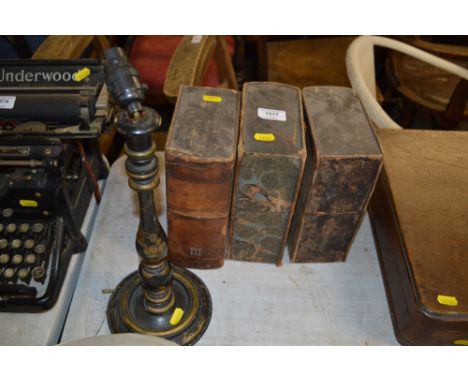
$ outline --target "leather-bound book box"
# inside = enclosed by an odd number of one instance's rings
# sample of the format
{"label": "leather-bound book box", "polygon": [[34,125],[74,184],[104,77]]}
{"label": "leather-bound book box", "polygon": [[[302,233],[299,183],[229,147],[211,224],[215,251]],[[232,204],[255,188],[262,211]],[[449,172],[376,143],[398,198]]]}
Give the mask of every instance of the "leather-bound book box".
{"label": "leather-bound book box", "polygon": [[236,91],[227,89],[187,86],[181,88],[168,135],[165,152],[167,204],[168,210],[168,252],[170,260],[176,264],[186,267],[199,268],[217,268],[223,265],[226,253],[228,228],[238,135],[239,95]]}
{"label": "leather-bound book box", "polygon": [[384,155],[384,166],[369,206],[369,212],[395,333],[400,343],[408,345],[468,345],[468,136],[468,131],[441,131],[378,129],[377,133]]}
{"label": "leather-bound book box", "polygon": [[296,202],[306,156],[303,116],[300,89],[289,85],[268,82],[244,84],[242,99],[240,131],[231,217],[231,248],[229,254],[230,259],[280,264],[286,243],[288,230]]}
{"label": "leather-bound book box", "polygon": [[359,100],[351,89],[343,87],[333,87],[324,86],[303,88],[303,99],[306,115],[307,131],[306,135],[308,156],[298,202],[292,224],[288,242],[288,247],[291,262],[331,262],[344,261],[359,227],[382,166],[382,154],[374,132],[367,119]]}

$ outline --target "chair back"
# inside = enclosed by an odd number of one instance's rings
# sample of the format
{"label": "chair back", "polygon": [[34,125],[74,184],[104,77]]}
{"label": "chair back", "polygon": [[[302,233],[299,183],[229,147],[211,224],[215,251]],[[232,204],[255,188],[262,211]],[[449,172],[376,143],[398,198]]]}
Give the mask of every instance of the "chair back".
{"label": "chair back", "polygon": [[447,71],[468,81],[468,70],[444,59],[435,56],[422,50],[401,42],[388,38],[377,36],[360,36],[353,41],[347,50],[346,59],[346,66],[349,79],[352,86],[362,103],[365,111],[370,121],[380,128],[384,128],[401,129],[402,127],[396,123],[389,117],[376,100],[376,88],[374,58],[374,47],[377,46],[383,47],[403,53]]}

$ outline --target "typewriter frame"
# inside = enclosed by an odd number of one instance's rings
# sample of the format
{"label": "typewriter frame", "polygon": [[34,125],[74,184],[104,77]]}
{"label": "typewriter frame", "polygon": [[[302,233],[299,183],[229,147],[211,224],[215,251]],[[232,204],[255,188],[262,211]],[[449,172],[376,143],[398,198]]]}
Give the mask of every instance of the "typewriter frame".
{"label": "typewriter frame", "polygon": [[[108,171],[98,147],[97,138],[110,123],[112,119],[103,69],[98,60],[80,60],[10,60],[0,61],[0,97],[14,97],[16,105],[8,110],[0,107],[0,176],[7,177],[7,173],[21,173],[20,168],[40,168],[59,179],[54,190],[47,190],[47,196],[52,201],[40,205],[36,212],[30,211],[35,220],[40,220],[42,205],[47,205],[46,218],[55,223],[55,235],[49,242],[49,253],[47,285],[43,294],[35,297],[20,294],[8,295],[6,287],[0,295],[0,312],[40,312],[51,308],[55,303],[62,288],[71,257],[75,253],[84,252],[88,243],[80,230],[93,192],[93,180],[106,178]],[[79,81],[27,82],[5,81],[5,72],[12,72],[8,79],[14,79],[15,73],[20,73],[17,78],[31,78],[30,74],[39,71],[47,73],[61,73],[67,79],[85,68],[90,72]],[[15,208],[14,217],[26,219],[15,197],[10,184],[6,194],[0,195],[0,209]],[[73,100],[63,104],[71,106],[65,120],[59,120],[64,114],[59,105],[54,102],[67,99]],[[30,183],[23,191],[30,186],[31,196],[37,191],[41,195],[45,190],[35,190],[36,184]],[[4,281],[3,286],[22,285]],[[69,175],[77,167],[79,172]],[[76,166],[77,160],[81,162],[80,166]],[[96,176],[91,180],[91,174]],[[32,113],[27,106],[31,106]]]}

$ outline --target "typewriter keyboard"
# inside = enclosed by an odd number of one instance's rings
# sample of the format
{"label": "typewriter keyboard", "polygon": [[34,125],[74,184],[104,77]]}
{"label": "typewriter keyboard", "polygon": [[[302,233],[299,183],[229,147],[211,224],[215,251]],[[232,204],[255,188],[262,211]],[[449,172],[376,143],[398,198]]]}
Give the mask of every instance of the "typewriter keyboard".
{"label": "typewriter keyboard", "polygon": [[35,297],[43,295],[47,287],[47,279],[50,272],[52,244],[54,239],[54,220],[24,220],[10,219],[12,211],[8,209],[4,209],[1,214],[0,219],[0,300],[6,296],[29,297]]}

